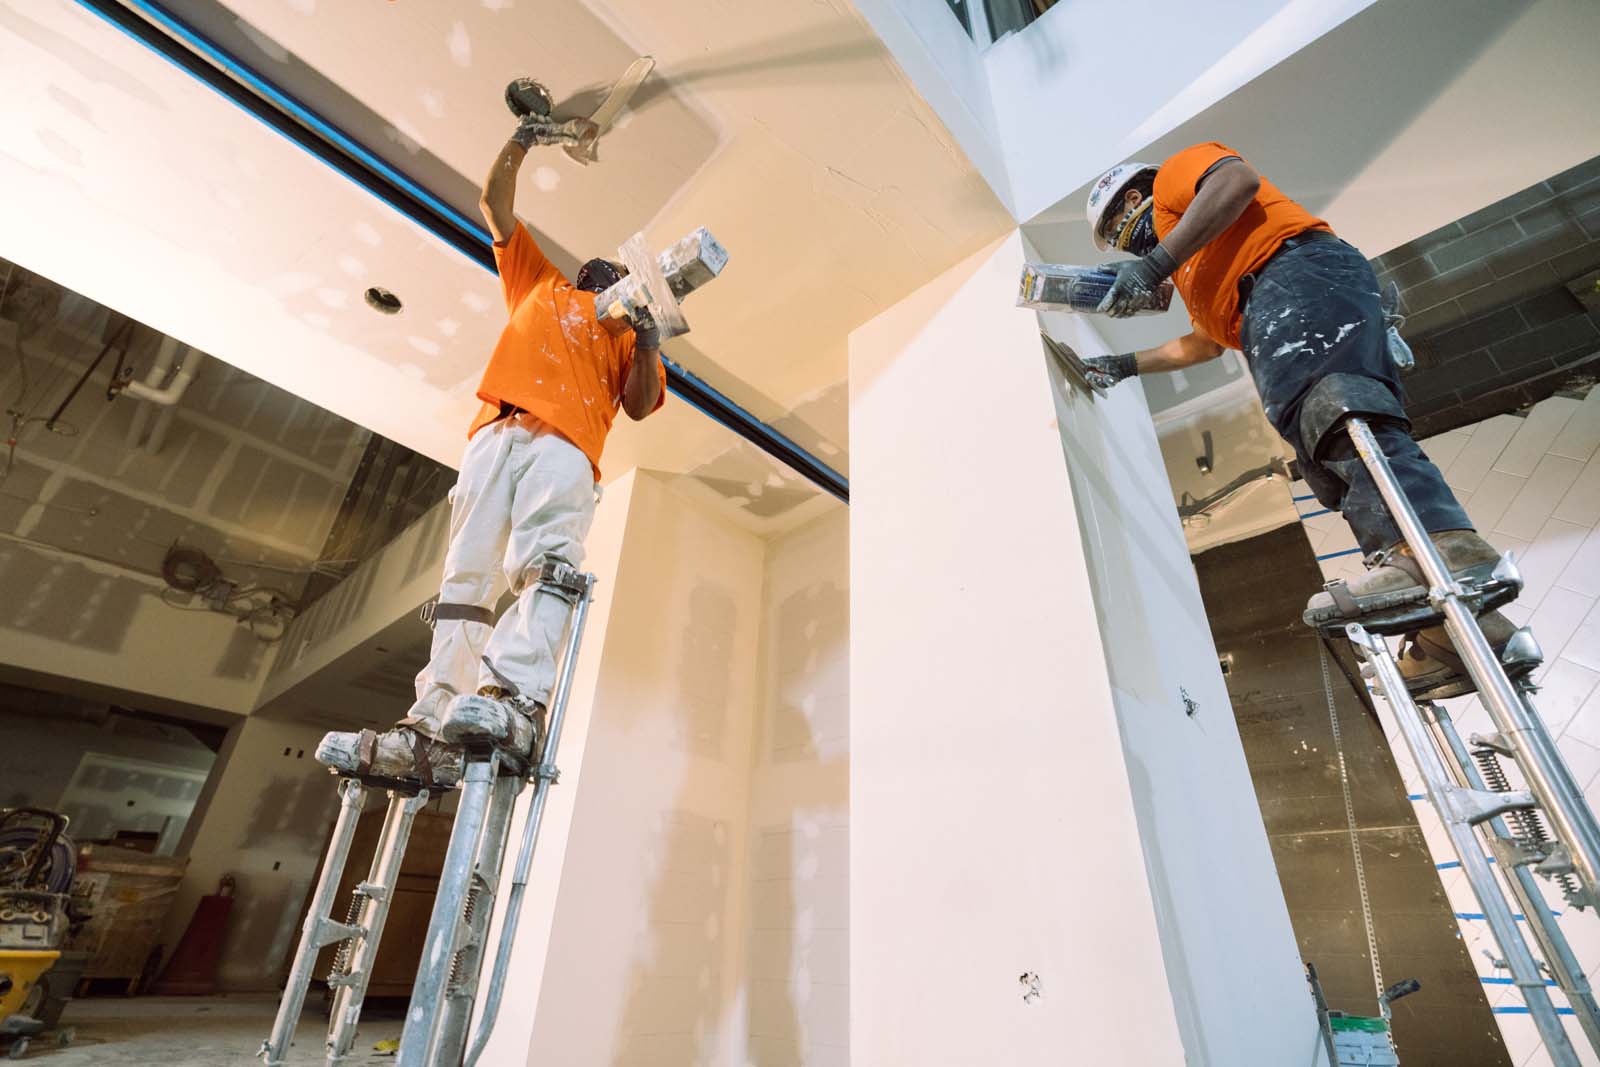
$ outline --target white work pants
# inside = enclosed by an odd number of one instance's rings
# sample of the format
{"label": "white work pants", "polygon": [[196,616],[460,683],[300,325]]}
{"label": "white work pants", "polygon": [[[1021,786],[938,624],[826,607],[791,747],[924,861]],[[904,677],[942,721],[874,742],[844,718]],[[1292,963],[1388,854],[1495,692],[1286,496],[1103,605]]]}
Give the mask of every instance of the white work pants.
{"label": "white work pants", "polygon": [[468,605],[492,610],[506,586],[518,597],[493,626],[475,620],[441,619],[435,622],[430,661],[416,678],[417,701],[408,717],[419,731],[436,737],[443,713],[456,695],[474,693],[482,686],[511,684],[519,694],[547,704],[569,612],[566,601],[540,590],[535,581],[544,561],[556,558],[578,568],[584,559],[583,541],[594,517],[596,489],[589,460],[577,447],[551,430],[532,430],[512,419],[503,419],[480,429],[469,441],[455,486],[451,491],[451,533],[440,590],[440,605]]}

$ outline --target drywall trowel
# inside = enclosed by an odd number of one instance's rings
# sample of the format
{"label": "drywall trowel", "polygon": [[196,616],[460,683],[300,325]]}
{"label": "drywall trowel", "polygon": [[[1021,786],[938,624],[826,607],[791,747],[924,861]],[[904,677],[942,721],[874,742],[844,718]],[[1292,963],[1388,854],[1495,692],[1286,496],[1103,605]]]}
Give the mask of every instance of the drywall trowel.
{"label": "drywall trowel", "polygon": [[564,151],[578,163],[586,164],[597,160],[596,146],[599,139],[609,130],[653,68],[655,60],[649,56],[641,56],[635,60],[613,85],[598,107],[588,117],[591,127],[579,144],[564,146]]}
{"label": "drywall trowel", "polygon": [[1071,347],[1052,338],[1041,330],[1041,338],[1047,350],[1052,356],[1057,364],[1073,383],[1095,395],[1105,395],[1105,391],[1095,386],[1089,374],[1087,366]]}

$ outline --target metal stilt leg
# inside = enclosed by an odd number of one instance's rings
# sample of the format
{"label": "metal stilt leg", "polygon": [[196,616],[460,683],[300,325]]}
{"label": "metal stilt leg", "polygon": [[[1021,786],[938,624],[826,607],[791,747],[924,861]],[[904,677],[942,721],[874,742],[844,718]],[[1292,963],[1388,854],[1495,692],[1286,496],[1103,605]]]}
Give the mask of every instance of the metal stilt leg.
{"label": "metal stilt leg", "polygon": [[365,788],[359,781],[345,780],[340,785],[340,806],[327,853],[305,919],[295,958],[273,1027],[258,1053],[269,1067],[277,1067],[284,1063],[298,1023],[319,949],[341,938],[347,927],[329,919],[334,896],[346,862],[366,794]]}
{"label": "metal stilt leg", "polygon": [[1430,586],[1429,597],[1441,616],[1448,636],[1461,657],[1498,732],[1498,743],[1515,762],[1553,829],[1561,859],[1571,864],[1591,903],[1600,900],[1600,827],[1542,721],[1512,684],[1478,625],[1471,592],[1452,578],[1438,550],[1412,510],[1369,428],[1360,418],[1346,420],[1347,431]]}
{"label": "metal stilt leg", "polygon": [[[1533,874],[1556,880],[1570,906],[1580,909],[1600,903],[1600,827],[1531,700],[1527,683],[1513,683],[1478,625],[1477,613],[1520,587],[1521,579],[1507,559],[1487,578],[1456,580],[1404,495],[1365,421],[1350,417],[1344,426],[1427,581],[1427,605],[1374,613],[1342,627],[1387,701],[1513,978],[1555,1064],[1565,1067],[1579,1061],[1549,995],[1543,971],[1555,978],[1591,1046],[1600,1053],[1600,1007]],[[1462,742],[1447,710],[1429,700],[1413,701],[1393,654],[1381,634],[1406,632],[1441,621],[1497,731]],[[1514,791],[1498,760],[1511,758],[1528,788]],[[1522,668],[1538,663],[1537,643],[1523,630]],[[1513,900],[1545,961],[1541,966],[1514,918]],[[1505,884],[1495,880],[1485,849],[1494,857]]]}
{"label": "metal stilt leg", "polygon": [[[1546,966],[1567,998],[1576,1019],[1593,1049],[1600,1053],[1600,1006],[1593,994],[1589,982],[1527,864],[1538,857],[1526,847],[1526,839],[1542,837],[1541,829],[1530,825],[1526,818],[1538,818],[1529,812],[1518,827],[1523,833],[1514,835],[1505,816],[1498,816],[1479,825],[1479,830],[1540,949]],[[1509,787],[1496,767],[1497,782],[1488,784],[1456,729],[1447,708],[1424,702],[1419,708],[1441,750],[1453,757],[1444,761],[1457,785],[1465,789],[1505,791]],[[1481,759],[1492,756],[1492,750],[1481,750]]]}
{"label": "metal stilt leg", "polygon": [[578,574],[570,590],[574,594],[573,612],[553,695],[548,737],[535,772],[536,782],[526,821],[488,992],[481,1019],[465,1062],[466,1067],[473,1067],[483,1052],[495,1025],[520,916],[521,903],[527,884],[549,787],[560,777],[554,762],[564,722],[564,716],[594,585],[593,576]]}
{"label": "metal stilt leg", "polygon": [[457,932],[455,952],[435,1043],[434,1063],[460,1064],[466,1041],[488,938],[488,930],[496,901],[514,804],[525,783],[522,776],[502,774],[495,784],[488,815],[481,835],[469,892]]}
{"label": "metal stilt leg", "polygon": [[359,1017],[416,814],[430,798],[426,791],[410,795],[389,791],[389,804],[367,880],[357,885],[351,901],[348,924],[352,932],[341,947],[326,981],[333,993],[326,1044],[326,1064],[330,1067],[344,1063],[354,1045]]}
{"label": "metal stilt leg", "polygon": [[501,996],[520,909],[548,788],[559,776],[554,761],[595,578],[565,564],[550,563],[541,571],[539,592],[558,595],[572,607],[550,702],[548,735],[533,767],[517,766],[496,750],[469,753],[460,801],[396,1061],[397,1067],[449,1067],[460,1065],[477,993],[488,927],[499,882],[514,801],[528,775],[537,780],[510,892],[487,1001],[467,1062],[475,1062],[491,1032]]}
{"label": "metal stilt leg", "polygon": [[1453,783],[1444,762],[1409,695],[1395,658],[1381,636],[1370,633],[1357,623],[1344,628],[1353,645],[1373,667],[1381,692],[1394,710],[1400,732],[1423,779],[1431,803],[1437,810],[1517,987],[1556,1067],[1577,1067],[1579,1062],[1551,999],[1537,963],[1519,931],[1512,912],[1477,841],[1473,828],[1504,813],[1533,809],[1537,802],[1531,792],[1494,792],[1463,788]]}
{"label": "metal stilt leg", "polygon": [[403,1027],[396,1067],[421,1067],[435,1063],[433,1045],[455,956],[457,933],[471,888],[471,876],[501,761],[498,751],[483,759],[472,759],[466,764],[452,834],[448,846],[410,1002]]}

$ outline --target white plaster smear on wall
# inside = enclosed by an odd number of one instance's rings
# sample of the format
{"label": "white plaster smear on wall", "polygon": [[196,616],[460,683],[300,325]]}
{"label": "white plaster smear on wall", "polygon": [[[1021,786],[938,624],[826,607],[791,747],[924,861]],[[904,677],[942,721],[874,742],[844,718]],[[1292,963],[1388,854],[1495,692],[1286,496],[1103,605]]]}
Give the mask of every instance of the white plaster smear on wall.
{"label": "white plaster smear on wall", "polygon": [[[851,336],[852,473],[851,985],[852,1053],[860,1063],[1029,1063],[1064,1057],[1137,1064],[1306,1062],[1315,1055],[1316,1027],[1300,975],[1295,945],[1149,421],[1137,391],[1094,404],[1060,394],[1039,343],[1037,318],[1012,307],[1024,242],[1015,234],[938,278]],[[1020,975],[1037,974],[1043,995],[1026,1001]],[[1184,713],[1180,684],[1200,703],[1193,720]],[[1260,994],[1245,1005],[1237,994],[1246,985]],[[1157,648],[1171,668],[1150,669]]]}
{"label": "white plaster smear on wall", "polygon": [[[1502,611],[1516,624],[1531,626],[1546,655],[1545,665],[1532,676],[1542,690],[1533,699],[1592,808],[1600,809],[1600,389],[1596,387],[1583,400],[1557,395],[1535,405],[1525,417],[1502,415],[1421,441],[1479,530],[1499,549],[1516,553],[1527,585],[1519,598]],[[1600,969],[1600,922],[1593,910],[1573,911],[1547,883],[1540,884],[1583,968],[1592,978]],[[1496,1019],[1516,1067],[1546,1067],[1550,1062],[1529,1016],[1497,1012]],[[1314,551],[1321,557],[1356,547],[1354,540],[1337,512],[1302,520]],[[1500,955],[1485,921],[1459,918],[1462,937],[1482,978],[1505,977],[1484,954]],[[1408,795],[1419,796],[1425,790],[1385,700],[1374,699]],[[1414,804],[1435,863],[1451,863],[1457,859],[1432,806],[1420,798]],[[1446,701],[1463,739],[1494,729],[1476,696]],[[1440,872],[1457,918],[1482,912],[1459,868]],[[1348,578],[1363,572],[1359,552],[1322,561],[1325,578]],[[1489,985],[1486,990],[1492,1008],[1516,1008],[1524,1003],[1514,986]],[[1586,1064],[1597,1062],[1575,1021],[1567,1017],[1569,1031]],[[1298,503],[1303,514],[1321,508],[1313,499]],[[1295,484],[1294,495],[1310,494],[1302,481]],[[1557,1005],[1566,1006],[1559,990],[1551,989]]]}

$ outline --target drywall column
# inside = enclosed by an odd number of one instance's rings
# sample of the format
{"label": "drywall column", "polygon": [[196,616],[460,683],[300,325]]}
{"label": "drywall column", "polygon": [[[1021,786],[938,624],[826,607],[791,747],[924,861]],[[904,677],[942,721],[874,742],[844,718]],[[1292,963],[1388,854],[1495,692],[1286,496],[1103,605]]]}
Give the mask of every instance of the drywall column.
{"label": "drywall column", "polygon": [[[1015,233],[936,279],[851,335],[851,1052],[854,1062],[919,1064],[1088,1062],[1145,1067],[1317,1062],[1315,1022],[1239,741],[1142,395],[1133,384],[1098,402],[1071,395],[1041,350],[1036,317],[1013,306],[1024,243]],[[1101,350],[1087,330],[1072,339],[1090,356]]]}
{"label": "drywall column", "polygon": [[[587,568],[601,577],[559,751],[562,778],[552,791],[511,963],[505,1006],[482,1063],[647,1065],[689,1063],[734,1067],[742,1050],[733,1003],[742,980],[750,758],[755,711],[764,550],[761,540],[716,518],[671,488],[664,476],[637,471],[607,487],[588,545]],[[512,840],[521,834],[520,810]]]}

